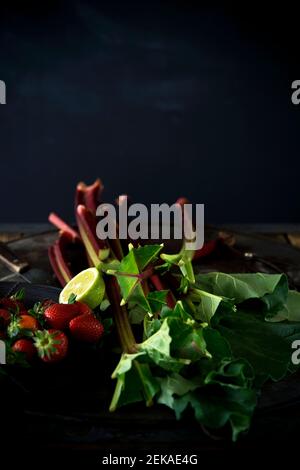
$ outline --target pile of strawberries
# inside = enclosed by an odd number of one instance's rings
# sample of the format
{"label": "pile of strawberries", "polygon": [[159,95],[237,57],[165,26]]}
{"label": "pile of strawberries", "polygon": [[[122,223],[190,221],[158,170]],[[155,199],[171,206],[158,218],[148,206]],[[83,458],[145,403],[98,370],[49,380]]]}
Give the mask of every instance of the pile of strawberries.
{"label": "pile of strawberries", "polygon": [[104,333],[104,328],[101,322],[96,317],[91,309],[85,304],[73,298],[69,304],[61,304],[48,300],[36,303],[32,309],[26,309],[22,299],[24,292],[20,292],[13,296],[0,299],[0,339],[4,340],[9,349],[15,357],[23,359],[27,362],[33,361],[36,357],[40,358],[43,362],[50,363],[57,362],[65,358],[68,352],[69,346],[69,337],[73,338],[78,341],[93,343],[98,342]]}

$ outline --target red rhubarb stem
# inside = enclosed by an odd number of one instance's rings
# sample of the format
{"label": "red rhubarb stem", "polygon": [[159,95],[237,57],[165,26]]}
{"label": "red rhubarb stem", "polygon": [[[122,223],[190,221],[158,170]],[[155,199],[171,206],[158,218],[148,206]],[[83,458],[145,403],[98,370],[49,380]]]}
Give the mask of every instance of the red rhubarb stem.
{"label": "red rhubarb stem", "polygon": [[216,248],[217,246],[218,240],[214,239],[216,240],[211,240],[204,244],[202,248],[195,251],[193,257],[193,261],[196,261],[211,254]]}
{"label": "red rhubarb stem", "polygon": [[111,304],[115,322],[119,337],[120,341],[123,351],[128,353],[132,353],[136,352],[136,343],[129,320],[128,313],[126,307],[120,305],[121,300],[121,296],[118,284],[116,278],[112,276],[108,276],[106,279],[106,288],[107,294]]}
{"label": "red rhubarb stem", "polygon": [[75,203],[76,207],[81,204],[86,206],[87,210],[88,208],[95,217],[96,213],[96,210],[98,206],[104,187],[99,177],[93,184],[87,185],[83,182],[78,183],[76,190]]}
{"label": "red rhubarb stem", "polygon": [[65,260],[65,255],[64,251],[65,243],[69,240],[67,235],[63,233],[55,243],[49,249],[48,253],[50,262],[54,272],[59,281],[62,286],[66,285],[73,277],[66,259]]}
{"label": "red rhubarb stem", "polygon": [[56,213],[52,212],[51,212],[48,218],[49,222],[51,223],[60,230],[60,231],[65,233],[72,241],[76,241],[79,240],[79,236],[77,232],[69,225],[60,218]]}
{"label": "red rhubarb stem", "polygon": [[84,205],[78,205],[76,212],[78,229],[83,243],[87,251],[88,257],[93,263],[96,268],[100,263],[100,262],[108,257],[109,253],[109,249],[104,241],[96,238],[96,226],[93,215],[91,213]]}
{"label": "red rhubarb stem", "polygon": [[66,282],[59,268],[54,251],[54,246],[49,246],[48,251],[48,257],[53,271],[55,275],[62,287],[66,286]]}

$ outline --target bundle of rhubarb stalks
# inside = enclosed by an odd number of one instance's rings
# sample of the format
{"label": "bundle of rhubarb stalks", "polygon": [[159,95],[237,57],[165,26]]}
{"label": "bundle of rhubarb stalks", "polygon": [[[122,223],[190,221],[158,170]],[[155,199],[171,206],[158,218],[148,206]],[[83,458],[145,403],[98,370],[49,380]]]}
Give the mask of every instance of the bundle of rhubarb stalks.
{"label": "bundle of rhubarb stalks", "polygon": [[[100,312],[109,307],[113,318],[112,334],[117,331],[122,351],[121,358],[112,376],[116,384],[110,407],[111,411],[126,404],[143,401],[149,406],[155,403],[172,408],[178,420],[187,409],[192,410],[197,421],[207,429],[223,429],[231,432],[233,440],[249,429],[258,394],[266,381],[277,381],[297,370],[297,366],[292,360],[293,341],[300,338],[300,293],[289,289],[286,274],[268,274],[258,273],[228,274],[216,272],[195,274],[194,267],[205,256],[214,251],[219,241],[210,242],[196,252],[189,250],[184,239],[179,253],[167,254],[162,244],[139,245],[128,240],[126,244],[118,240],[99,240],[96,235],[96,209],[102,198],[103,187],[99,179],[90,187],[80,182],[76,188],[75,207],[77,229],[71,227],[55,214],[50,214],[49,221],[59,229],[58,239],[49,249],[49,258],[55,274],[63,287],[60,299],[68,300],[69,294],[74,294],[79,302],[84,288],[76,279],[87,282],[87,270],[93,283],[85,293],[92,309],[100,307]],[[81,266],[88,269],[78,274],[68,255],[77,246]],[[120,196],[116,203],[120,205],[126,196]],[[183,205],[187,200],[180,198],[176,204]]]}
{"label": "bundle of rhubarb stalks", "polygon": [[[104,273],[114,272],[108,268],[125,258],[133,242],[136,247],[137,243],[131,240],[110,239],[102,240],[97,237],[96,230],[97,221],[96,212],[97,208],[103,201],[102,197],[104,189],[102,182],[98,177],[93,184],[87,185],[83,182],[78,182],[75,193],[75,207],[76,229],[64,221],[57,213],[51,212],[48,219],[59,231],[58,238],[48,250],[49,260],[53,270],[62,288],[78,273],[73,268],[69,254],[76,249],[81,258],[79,264],[82,268],[95,267]],[[112,305],[120,340],[125,351],[135,350],[135,343],[129,322],[129,313],[124,301],[122,306],[122,292],[114,276],[105,276],[106,294],[106,300]],[[161,292],[166,295],[166,303],[170,308],[174,308],[176,304],[176,292],[180,283],[163,270],[152,267],[141,275],[139,280],[146,296],[150,291]],[[222,243],[222,238],[207,242],[201,249],[189,254],[190,258],[189,262],[196,262],[212,253],[216,248],[218,243]],[[126,198],[128,206],[130,204],[128,195],[120,195],[116,200],[116,205],[122,204]],[[189,201],[181,196],[176,202],[181,207]],[[178,263],[181,257],[184,250],[179,254]]]}
{"label": "bundle of rhubarb stalks", "polygon": [[[53,245],[48,248],[49,259],[53,270],[59,282],[64,287],[77,272],[73,272],[70,261],[68,258],[68,249],[75,246],[83,248],[86,255],[82,261],[86,267],[91,266],[98,266],[99,262],[111,257],[121,260],[125,253],[128,252],[128,242],[132,242],[132,239],[124,243],[117,238],[116,240],[102,240],[96,237],[96,212],[97,208],[103,201],[102,199],[104,187],[100,179],[97,179],[91,186],[79,181],[77,185],[75,193],[75,217],[77,224],[77,229],[73,228],[54,212],[50,213],[48,220],[52,224],[59,230],[58,238]],[[222,242],[221,238],[217,240],[212,240],[204,244],[202,248],[193,252],[193,262],[197,262],[202,258],[209,255],[216,249],[217,243]],[[157,272],[151,279],[156,289],[164,289],[164,284],[160,276]],[[128,203],[130,198],[126,195],[121,195],[116,200],[116,205],[122,204],[126,198]],[[181,206],[189,201],[181,197],[175,202]]]}

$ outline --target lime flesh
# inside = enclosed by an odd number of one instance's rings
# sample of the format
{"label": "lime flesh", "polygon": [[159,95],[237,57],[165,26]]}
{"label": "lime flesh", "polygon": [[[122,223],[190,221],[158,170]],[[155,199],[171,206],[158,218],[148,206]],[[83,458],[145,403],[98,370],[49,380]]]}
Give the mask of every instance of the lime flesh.
{"label": "lime flesh", "polygon": [[71,294],[76,294],[76,300],[82,302],[86,304],[92,309],[96,308],[102,301],[104,296],[105,290],[105,285],[102,276],[96,268],[88,268],[78,274],[68,282],[68,283],[63,289],[60,294],[59,301],[61,303],[68,303]]}

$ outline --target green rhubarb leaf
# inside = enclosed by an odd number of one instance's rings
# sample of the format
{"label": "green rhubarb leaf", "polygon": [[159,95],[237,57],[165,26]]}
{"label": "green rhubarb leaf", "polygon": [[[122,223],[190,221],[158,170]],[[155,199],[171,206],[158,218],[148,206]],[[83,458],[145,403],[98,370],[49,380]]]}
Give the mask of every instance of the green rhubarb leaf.
{"label": "green rhubarb leaf", "polygon": [[137,352],[139,353],[132,354],[124,353],[121,358],[119,363],[114,371],[112,375],[112,378],[118,378],[120,377],[131,369],[133,361],[140,356],[146,355],[143,353],[145,352]]}
{"label": "green rhubarb leaf", "polygon": [[[198,274],[196,281],[196,285],[198,288],[219,296],[234,299],[236,303],[240,303],[250,299],[260,299],[267,295],[273,294],[277,294],[276,289],[280,290],[282,298],[287,296],[287,277],[283,274],[264,274],[260,273],[240,274],[212,273],[206,274]],[[270,298],[266,298],[270,303]]]}
{"label": "green rhubarb leaf", "polygon": [[167,290],[162,290],[160,291],[156,291],[150,292],[147,296],[147,300],[150,306],[151,310],[152,313],[156,313],[161,311],[162,307],[167,304],[167,296],[169,291]]}
{"label": "green rhubarb leaf", "polygon": [[128,306],[128,310],[129,320],[131,324],[133,324],[137,325],[142,323],[145,317],[147,317],[147,313],[144,308],[143,308],[139,305],[133,303],[129,301]]}
{"label": "green rhubarb leaf", "polygon": [[132,303],[140,307],[146,312],[151,313],[151,308],[149,303],[146,297],[143,289],[141,284],[139,283],[138,283],[133,290],[129,296],[130,299]]}
{"label": "green rhubarb leaf", "polygon": [[219,361],[225,359],[232,359],[232,352],[228,342],[216,329],[210,328],[208,327],[203,329],[203,337],[205,341],[207,350],[215,362],[215,360]]}
{"label": "green rhubarb leaf", "polygon": [[160,394],[157,399],[158,403],[163,404],[173,409],[176,402],[176,397],[181,397],[189,392],[194,390],[200,385],[197,380],[189,380],[180,375],[181,374],[173,373],[165,377],[156,379],[159,381],[161,390]]}
{"label": "green rhubarb leaf", "polygon": [[182,276],[180,288],[182,292],[186,293],[188,288],[190,284],[195,284],[195,279],[194,272],[192,264],[192,260],[194,252],[190,250],[186,250],[184,244],[181,250],[178,254],[171,255],[165,254],[161,254],[161,258],[165,263],[165,267],[170,267],[174,265],[178,266],[181,272]]}
{"label": "green rhubarb leaf", "polygon": [[144,327],[144,340],[145,340],[156,333],[159,330],[161,326],[161,320],[157,318],[152,319],[147,316],[145,316],[143,325]]}
{"label": "green rhubarb leaf", "polygon": [[171,352],[170,347],[172,339],[170,335],[170,330],[168,322],[168,318],[162,321],[161,328],[151,336],[147,338],[144,342],[138,345],[139,351],[142,351],[146,353],[149,359],[158,366],[165,370],[168,370],[178,372],[182,369],[183,366],[190,363],[190,360],[183,358],[176,358],[171,356]]}
{"label": "green rhubarb leaf", "polygon": [[157,260],[157,258],[163,247],[163,244],[159,245],[149,245],[141,246],[137,248],[134,248],[131,250],[134,254],[135,259],[138,267],[141,273],[150,263],[151,263]]}
{"label": "green rhubarb leaf", "polygon": [[152,399],[159,390],[159,384],[152,374],[149,365],[139,361],[142,359],[143,353],[137,353],[135,354],[123,354],[119,363],[112,376],[113,378],[117,378],[117,383],[110,407],[110,411],[114,411],[118,407],[128,404],[145,400],[146,403],[149,407],[152,403]]}
{"label": "green rhubarb leaf", "polygon": [[164,306],[161,311],[161,318],[178,318],[185,322],[188,322],[192,324],[194,323],[194,319],[193,318],[187,311],[184,307],[182,301],[178,301],[175,306],[174,309],[169,308],[168,306]]}
{"label": "green rhubarb leaf", "polygon": [[292,348],[291,347],[293,340],[300,338],[300,323],[269,323],[264,320],[264,316],[256,311],[252,312],[239,310],[233,315],[223,315],[217,325],[217,329],[228,342],[235,358],[242,358],[250,363],[254,371],[256,378],[256,384],[260,385],[269,378],[276,380],[282,379],[286,374],[290,361]]}
{"label": "green rhubarb leaf", "polygon": [[[166,298],[168,291],[164,290],[162,291],[158,291],[150,292],[145,299],[144,294],[139,291],[139,295],[137,297],[134,291],[133,295],[129,298],[131,299],[128,304],[129,314],[130,323],[134,324],[138,324],[142,323],[147,313],[151,316],[156,313],[159,313],[164,305],[166,305]],[[133,301],[136,297],[136,302]]]}
{"label": "green rhubarb leaf", "polygon": [[[157,259],[157,257],[162,248],[162,245],[146,245],[146,246],[135,248],[131,248],[129,252],[119,263],[112,266],[106,271],[108,274],[112,274],[116,276],[121,290],[123,300],[122,301],[123,304],[127,303],[129,299],[133,303],[142,307],[145,311],[150,313],[152,312],[152,308],[145,295],[141,283],[143,278],[141,273],[150,263]],[[156,298],[150,299],[151,300],[160,300]]]}
{"label": "green rhubarb leaf", "polygon": [[272,322],[280,322],[286,320],[293,322],[300,321],[300,293],[294,290],[290,290],[288,293],[287,300],[279,311],[275,312],[271,311],[266,317],[266,320]]}
{"label": "green rhubarb leaf", "polygon": [[117,278],[121,291],[124,302],[126,302],[140,281],[139,278],[139,269],[135,259],[134,252],[132,249],[122,260],[119,265],[118,269],[117,269],[115,274]]}
{"label": "green rhubarb leaf", "polygon": [[198,360],[202,357],[207,356],[206,345],[203,335],[203,328],[194,322],[193,323],[185,322],[178,318],[169,318],[168,322],[170,334],[172,341],[170,349],[172,357],[185,359],[191,362],[194,362]]}
{"label": "green rhubarb leaf", "polygon": [[141,307],[146,311],[151,311],[150,306],[145,296],[143,289],[141,285],[141,281],[139,269],[135,257],[135,252],[133,248],[121,261],[117,270],[115,273],[119,284],[122,296],[122,304],[128,303],[129,298],[133,304],[139,305]]}
{"label": "green rhubarb leaf", "polygon": [[211,318],[213,317],[221,303],[225,298],[217,295],[212,294],[208,292],[196,288],[192,290],[190,296],[191,301],[197,303],[195,314],[196,319],[200,320],[204,322],[210,323]]}
{"label": "green rhubarb leaf", "polygon": [[[173,401],[169,398],[169,404],[174,410],[178,420],[189,405],[194,411],[196,419],[203,425],[210,429],[218,429],[223,427],[227,424],[231,425],[233,441],[235,441],[240,433],[248,430],[256,403],[257,399],[255,390],[247,387],[251,382],[251,378],[248,374],[250,370],[247,365],[242,361],[237,361],[231,362],[225,361],[220,364],[219,368],[207,375],[204,386],[195,388],[181,396],[177,393],[178,397],[172,395]],[[166,404],[168,397],[165,391],[165,398]]]}
{"label": "green rhubarb leaf", "polygon": [[214,272],[206,274],[198,274],[196,281],[196,287],[215,295],[232,299],[238,304],[250,299],[262,299],[268,309],[273,305],[272,296],[276,299],[275,303],[277,307],[279,303],[283,304],[287,296],[287,279],[285,275],[281,274],[264,274],[260,273],[240,274],[230,274]]}
{"label": "green rhubarb leaf", "polygon": [[279,281],[273,291],[264,295],[260,300],[264,303],[265,309],[268,313],[272,311],[274,313],[282,309],[286,302],[287,301],[289,289],[288,288],[288,281],[286,275],[281,275]]}

